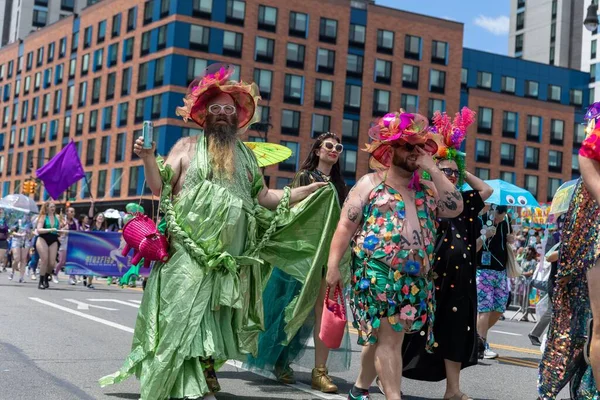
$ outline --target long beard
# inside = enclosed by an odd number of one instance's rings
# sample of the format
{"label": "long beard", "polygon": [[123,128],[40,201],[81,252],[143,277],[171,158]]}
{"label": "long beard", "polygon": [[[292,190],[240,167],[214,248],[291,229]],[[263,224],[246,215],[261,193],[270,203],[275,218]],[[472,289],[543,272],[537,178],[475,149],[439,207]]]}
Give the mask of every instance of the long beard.
{"label": "long beard", "polygon": [[206,128],[206,132],[208,140],[208,150],[211,160],[213,171],[215,175],[229,179],[231,179],[235,171],[235,165],[234,161],[237,138],[237,129],[235,125],[215,125]]}

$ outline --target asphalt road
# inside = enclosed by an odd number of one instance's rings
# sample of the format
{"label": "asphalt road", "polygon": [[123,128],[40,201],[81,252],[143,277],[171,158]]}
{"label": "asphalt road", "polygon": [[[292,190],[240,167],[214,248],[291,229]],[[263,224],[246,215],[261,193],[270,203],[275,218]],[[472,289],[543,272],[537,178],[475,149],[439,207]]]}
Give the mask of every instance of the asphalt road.
{"label": "asphalt road", "polygon": [[[7,280],[7,273],[1,273],[0,279],[0,400],[139,399],[139,385],[134,378],[114,387],[99,388],[97,379],[118,369],[129,350],[137,311],[142,297],[141,290],[123,289],[98,282],[95,290],[67,285],[65,278],[50,290],[40,291],[32,281],[20,285]],[[532,323],[503,321],[495,327],[489,337],[493,349],[500,354],[499,360],[483,361],[480,365],[464,370],[462,379],[463,391],[476,399],[536,399],[537,364],[540,358],[539,348],[531,346],[527,337]],[[351,371],[332,374],[340,389],[340,395],[325,395],[310,389],[310,370],[295,366],[298,385],[282,385],[269,378],[245,371],[230,363],[220,371],[219,376],[223,391],[217,399],[345,399],[356,375],[359,362],[360,348],[354,344]],[[406,400],[441,399],[444,393],[444,383],[428,383],[404,380],[403,389]],[[373,399],[384,399],[384,395],[372,394]]]}

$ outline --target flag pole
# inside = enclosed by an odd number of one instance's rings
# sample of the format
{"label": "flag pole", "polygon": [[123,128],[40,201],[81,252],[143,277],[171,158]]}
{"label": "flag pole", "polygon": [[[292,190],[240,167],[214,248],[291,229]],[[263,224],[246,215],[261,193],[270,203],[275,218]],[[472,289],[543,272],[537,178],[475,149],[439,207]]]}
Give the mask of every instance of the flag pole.
{"label": "flag pole", "polygon": [[86,185],[87,186],[89,195],[92,202],[95,202],[94,196],[93,195],[91,189],[90,183],[88,178],[87,174],[88,173],[84,174],[84,177]]}

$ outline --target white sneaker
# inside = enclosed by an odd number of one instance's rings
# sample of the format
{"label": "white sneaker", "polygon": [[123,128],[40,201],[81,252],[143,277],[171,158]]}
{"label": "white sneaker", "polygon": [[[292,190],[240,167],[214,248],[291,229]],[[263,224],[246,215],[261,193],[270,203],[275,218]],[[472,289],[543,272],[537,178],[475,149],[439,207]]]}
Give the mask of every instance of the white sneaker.
{"label": "white sneaker", "polygon": [[490,349],[489,344],[486,343],[486,347],[484,353],[484,359],[494,359],[498,357],[498,354],[494,352]]}
{"label": "white sneaker", "polygon": [[35,281],[37,278],[35,273],[32,273],[31,276],[31,280]]}
{"label": "white sneaker", "polygon": [[73,276],[71,275],[69,278],[69,284],[72,285],[76,285],[76,282]]}
{"label": "white sneaker", "polygon": [[13,277],[14,273],[11,273],[8,278],[9,280],[13,280]]}
{"label": "white sneaker", "polygon": [[52,279],[53,281],[53,283],[58,284],[59,282],[59,281],[56,275],[53,275]]}

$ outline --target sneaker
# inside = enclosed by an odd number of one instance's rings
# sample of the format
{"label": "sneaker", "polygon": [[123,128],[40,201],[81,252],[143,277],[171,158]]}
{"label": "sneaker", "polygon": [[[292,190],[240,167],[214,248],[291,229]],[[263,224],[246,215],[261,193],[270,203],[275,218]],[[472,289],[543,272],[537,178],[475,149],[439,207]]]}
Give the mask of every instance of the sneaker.
{"label": "sneaker", "polygon": [[69,278],[69,284],[72,285],[76,285],[76,282],[73,276],[71,275]]}
{"label": "sneaker", "polygon": [[36,274],[34,273],[32,273],[30,278],[32,279],[30,280],[35,280],[33,281],[37,280]]}
{"label": "sneaker", "polygon": [[83,285],[86,286],[87,286],[87,281],[84,277],[83,281]]}
{"label": "sneaker", "polygon": [[53,283],[58,284],[59,282],[59,281],[56,275],[53,275],[52,278]]}
{"label": "sneaker", "polygon": [[498,357],[498,354],[492,351],[490,348],[488,343],[486,343],[485,346],[484,354],[483,358],[486,359],[494,359]]}
{"label": "sneaker", "polygon": [[8,278],[9,280],[13,280],[13,277],[14,273],[11,273]]}
{"label": "sneaker", "polygon": [[23,277],[19,278],[19,282],[18,280],[19,283],[24,283],[24,278]]}
{"label": "sneaker", "polygon": [[370,397],[368,392],[367,392],[356,397],[357,396],[353,396],[351,392],[348,395],[348,400],[370,400]]}
{"label": "sneaker", "polygon": [[477,335],[477,345],[478,355],[478,359],[484,359],[484,356],[486,343],[481,336]]}
{"label": "sneaker", "polygon": [[91,284],[86,286],[88,287],[86,288],[91,289],[95,289],[95,287]]}

